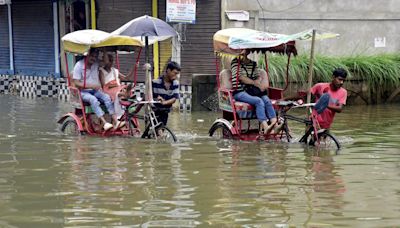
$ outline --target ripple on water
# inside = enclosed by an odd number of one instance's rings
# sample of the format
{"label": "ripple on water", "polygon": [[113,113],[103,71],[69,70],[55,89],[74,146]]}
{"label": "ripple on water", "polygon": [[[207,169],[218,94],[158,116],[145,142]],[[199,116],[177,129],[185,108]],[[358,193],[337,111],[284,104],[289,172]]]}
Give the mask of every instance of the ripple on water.
{"label": "ripple on water", "polygon": [[[398,213],[400,206],[398,201],[400,177],[398,170],[399,158],[400,110],[397,106],[383,107],[363,107],[362,112],[356,107],[347,107],[345,112],[337,115],[332,131],[344,147],[338,154],[333,151],[324,151],[297,143],[219,141],[210,139],[207,134],[213,120],[210,113],[195,113],[183,117],[171,112],[170,128],[178,135],[179,143],[164,144],[149,140],[115,137],[69,137],[59,134],[56,119],[70,109],[69,105],[47,100],[11,99],[0,95],[0,102],[8,109],[0,109],[0,165],[0,226],[28,226],[45,227],[49,226],[160,227],[230,227],[234,226],[253,227],[297,227],[306,226],[357,227],[372,226],[376,227],[395,226],[399,224]],[[200,125],[197,119],[203,119]],[[376,207],[381,211],[377,215]]]}

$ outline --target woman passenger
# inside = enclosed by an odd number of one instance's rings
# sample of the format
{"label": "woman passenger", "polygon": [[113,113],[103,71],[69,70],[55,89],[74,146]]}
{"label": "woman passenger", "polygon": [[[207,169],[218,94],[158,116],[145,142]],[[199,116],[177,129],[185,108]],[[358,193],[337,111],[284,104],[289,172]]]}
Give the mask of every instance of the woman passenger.
{"label": "woman passenger", "polygon": [[[102,86],[103,91],[109,95],[114,103],[115,112],[116,112],[118,119],[123,115],[123,110],[121,105],[119,101],[119,97],[126,93],[123,93],[127,86],[121,85],[120,78],[125,79],[132,78],[134,72],[132,68],[131,72],[126,76],[118,71],[120,70],[113,67],[113,62],[114,58],[112,53],[105,53],[103,57],[103,67],[99,67],[99,74]],[[125,122],[120,122],[122,123],[119,127],[123,126]]]}
{"label": "woman passenger", "polygon": [[[243,50],[241,54],[238,58],[233,59],[231,63],[232,81],[232,85],[235,90],[234,93],[234,99],[237,101],[248,103],[255,106],[257,119],[259,120],[261,126],[260,131],[261,134],[269,134],[273,128],[277,121],[276,114],[269,97],[265,94],[268,86],[268,82],[263,82],[260,76],[260,71],[257,66],[256,62],[249,60],[247,56],[250,52],[247,50]],[[257,87],[263,94],[259,96],[250,95],[246,90],[246,86],[251,85]],[[268,119],[270,123],[268,126]],[[238,67],[239,62],[240,66]]]}

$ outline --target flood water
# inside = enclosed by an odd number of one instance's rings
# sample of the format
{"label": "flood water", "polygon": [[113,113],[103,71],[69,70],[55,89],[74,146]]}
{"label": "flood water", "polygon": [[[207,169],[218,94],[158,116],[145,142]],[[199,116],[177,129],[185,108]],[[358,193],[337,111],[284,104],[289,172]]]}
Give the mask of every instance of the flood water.
{"label": "flood water", "polygon": [[339,151],[320,151],[312,147],[308,148],[296,143],[281,143],[214,141],[207,136],[207,131],[219,113],[205,112],[186,114],[172,113],[169,124],[179,138],[179,142],[171,145],[130,138],[71,137],[60,134],[56,121],[59,116],[71,109],[67,103],[51,99],[32,100],[14,96],[0,95],[0,227],[400,227],[400,105],[346,107],[344,113],[338,114],[332,131],[342,143],[343,149]]}

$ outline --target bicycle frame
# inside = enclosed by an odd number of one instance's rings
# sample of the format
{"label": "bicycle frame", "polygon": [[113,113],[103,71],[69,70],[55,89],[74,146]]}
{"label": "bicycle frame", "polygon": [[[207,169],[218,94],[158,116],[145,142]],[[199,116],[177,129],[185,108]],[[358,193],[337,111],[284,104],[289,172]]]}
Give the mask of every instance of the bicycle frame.
{"label": "bicycle frame", "polygon": [[[143,137],[150,132],[147,131],[151,130],[154,136],[156,140],[157,139],[157,135],[156,128],[160,126],[161,123],[158,120],[152,107],[153,104],[161,103],[157,101],[141,101],[127,100],[131,102],[132,102],[129,106],[125,111],[125,119],[129,120],[130,119],[143,119],[145,123],[145,130],[142,136]],[[138,106],[137,110],[133,113],[129,113],[129,107],[133,107],[134,106]],[[143,115],[139,115],[138,113],[143,105],[145,106],[145,114]],[[129,128],[130,132],[132,130],[130,124],[129,123]],[[137,124],[139,123],[135,123],[135,125]]]}
{"label": "bicycle frame", "polygon": [[[294,106],[291,105],[287,106],[283,106],[280,108],[279,117],[283,118],[284,120],[284,127],[288,127],[287,119],[288,120],[292,120],[301,123],[305,124],[307,129],[306,130],[305,134],[300,138],[299,142],[303,143],[307,143],[308,137],[312,135],[312,141],[317,143],[318,147],[321,143],[319,134],[328,134],[327,130],[325,129],[321,129],[319,123],[317,119],[318,114],[313,111],[313,105],[307,104],[303,105],[299,105],[296,107],[307,107],[309,112],[311,112],[311,115],[307,118],[305,118],[294,116],[286,113]],[[329,137],[332,137],[336,144],[339,150],[340,146],[337,141],[333,136],[329,135]],[[319,130],[324,130],[322,131]]]}

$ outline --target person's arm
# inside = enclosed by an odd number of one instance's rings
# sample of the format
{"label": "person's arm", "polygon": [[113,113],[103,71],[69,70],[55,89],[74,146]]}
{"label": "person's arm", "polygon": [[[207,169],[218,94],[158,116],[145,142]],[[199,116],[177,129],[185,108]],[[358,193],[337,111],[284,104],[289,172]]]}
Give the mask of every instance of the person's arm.
{"label": "person's arm", "polygon": [[261,69],[258,69],[258,67],[257,67],[258,75],[259,73],[258,79],[260,82],[262,89],[261,87],[261,91],[267,91],[269,87],[269,81],[268,76],[265,70]]}
{"label": "person's arm", "polygon": [[261,89],[262,89],[261,82],[259,79],[253,80],[249,78],[246,76],[240,75],[239,78],[240,81],[245,84],[249,85],[253,85],[259,87]]}
{"label": "person's arm", "polygon": [[[73,82],[75,86],[76,87],[80,89],[92,89],[97,90],[101,89],[101,84],[100,86],[98,85],[93,85],[86,83],[86,85],[84,85],[84,81],[80,79],[76,79],[76,77],[73,77]],[[76,73],[78,72],[74,72],[74,74]]]}
{"label": "person's arm", "polygon": [[86,87],[84,88],[84,84],[83,81],[75,79],[73,80],[75,87],[76,87],[80,89],[90,89],[98,90],[102,88],[101,87],[97,85],[94,85],[86,84]]}
{"label": "person's arm", "polygon": [[135,66],[133,67],[132,68],[127,75],[125,75],[120,72],[119,73],[119,77],[122,79],[129,80],[133,81],[134,79],[134,74]]}
{"label": "person's arm", "polygon": [[102,71],[103,70],[99,70],[99,75],[101,87],[104,87],[105,83],[104,82],[104,75]]}
{"label": "person's arm", "polygon": [[345,89],[342,94],[338,100],[338,103],[336,104],[330,104],[328,105],[328,109],[329,109],[335,112],[340,113],[342,112],[344,107],[346,103],[347,97],[347,92]]}
{"label": "person's arm", "polygon": [[239,75],[238,80],[244,84],[250,85],[254,85],[262,89],[261,83],[261,79],[260,81],[259,78],[255,80],[253,80],[247,77],[247,75],[242,75],[240,69],[240,68],[244,66],[242,66],[238,67],[238,59],[233,59],[231,63],[231,68],[232,76],[235,77],[237,76],[238,69],[239,67]]}
{"label": "person's arm", "polygon": [[121,80],[120,79],[121,75],[125,76],[119,72],[119,70],[113,67],[114,68],[111,68],[112,71],[118,86],[122,85],[121,84]]}
{"label": "person's arm", "polygon": [[80,61],[75,64],[73,72],[73,84],[79,89],[93,89],[97,90],[102,88],[96,85],[91,85],[86,83],[85,88],[84,87],[83,66],[82,68],[81,63]]}
{"label": "person's arm", "polygon": [[173,87],[173,93],[174,97],[170,99],[166,100],[164,99],[160,96],[157,97],[158,100],[162,102],[160,103],[165,106],[169,106],[173,105],[176,101],[178,98],[179,100],[179,83],[176,83],[172,85]]}
{"label": "person's arm", "polygon": [[334,112],[341,113],[343,109],[343,105],[341,104],[330,104],[326,107],[329,109],[333,111]]}
{"label": "person's arm", "polygon": [[[122,79],[126,79],[130,76],[127,76],[122,73],[118,71],[118,78],[117,76],[118,80]],[[129,72],[128,75],[130,74]]]}
{"label": "person's arm", "polygon": [[163,106],[169,106],[174,104],[177,99],[175,97],[168,100],[164,100],[161,96],[158,96],[157,98],[161,103]]}

